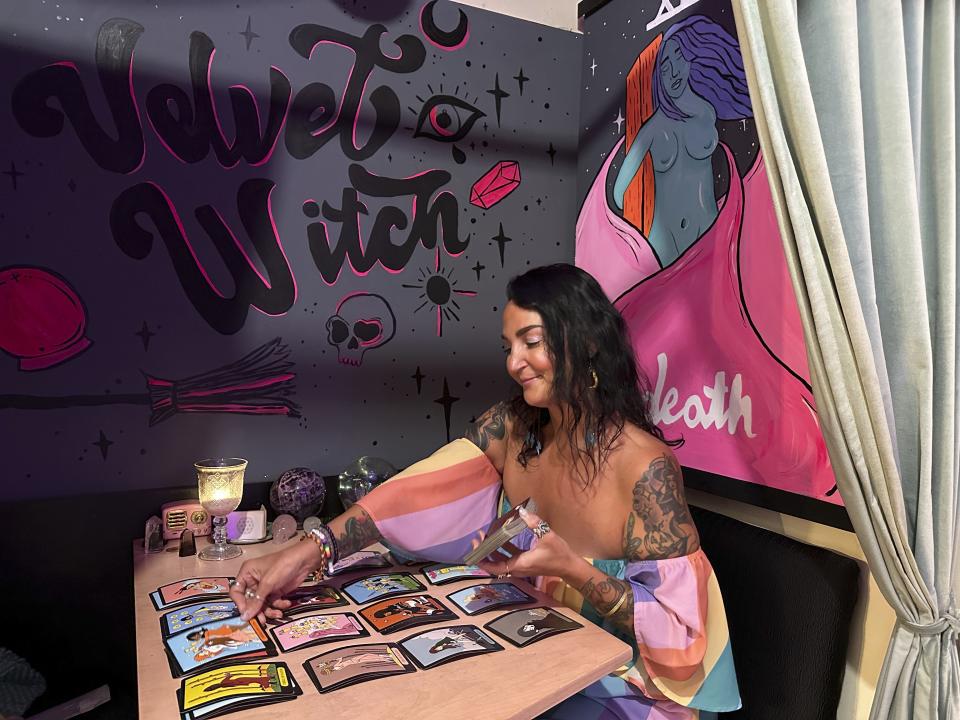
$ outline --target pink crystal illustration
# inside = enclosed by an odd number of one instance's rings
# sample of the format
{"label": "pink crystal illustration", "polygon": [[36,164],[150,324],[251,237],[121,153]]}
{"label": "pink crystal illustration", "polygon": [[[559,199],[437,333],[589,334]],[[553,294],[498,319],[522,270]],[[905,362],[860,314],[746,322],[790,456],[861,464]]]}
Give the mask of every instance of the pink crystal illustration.
{"label": "pink crystal illustration", "polygon": [[519,163],[515,161],[500,161],[473,184],[470,196],[470,203],[487,210],[497,204],[515,190],[520,184],[521,180]]}

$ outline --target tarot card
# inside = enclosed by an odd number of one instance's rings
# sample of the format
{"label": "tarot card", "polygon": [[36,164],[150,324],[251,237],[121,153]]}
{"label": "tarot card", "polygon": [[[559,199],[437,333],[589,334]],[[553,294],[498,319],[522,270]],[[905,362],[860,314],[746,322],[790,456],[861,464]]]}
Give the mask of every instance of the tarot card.
{"label": "tarot card", "polygon": [[213,717],[247,707],[292,699],[303,693],[285,663],[252,663],[248,664],[234,664],[218,669],[205,672],[183,680],[177,694],[182,717],[188,720]]}
{"label": "tarot card", "polygon": [[427,589],[409,573],[393,573],[373,575],[342,585],[341,590],[357,604],[364,604],[371,601],[408,593],[425,591]]}
{"label": "tarot card", "polygon": [[503,647],[481,629],[472,625],[458,625],[428,630],[409,637],[400,642],[401,646],[419,667],[428,669],[447,662],[469,656],[503,650]]}
{"label": "tarot card", "polygon": [[383,554],[373,551],[359,551],[348,556],[342,559],[333,566],[332,571],[329,575],[334,576],[366,568],[379,568],[390,567],[391,563]]}
{"label": "tarot card", "polygon": [[323,615],[313,615],[301,617],[270,628],[270,632],[276,644],[281,651],[286,652],[302,648],[336,641],[349,638],[366,637],[369,633],[352,613],[338,613]]}
{"label": "tarot card", "polygon": [[395,644],[382,644],[354,645],[336,649],[309,659],[303,666],[321,694],[349,685],[387,676],[415,672],[415,668],[410,661]]}
{"label": "tarot card", "polygon": [[277,650],[255,618],[246,623],[238,618],[228,618],[207,623],[164,639],[165,645],[173,676],[178,677],[203,669],[245,659],[274,656]]}
{"label": "tarot card", "polygon": [[291,606],[285,610],[285,614],[292,615],[318,610],[344,606],[350,604],[335,588],[325,585],[300,586],[284,597],[292,602]]}
{"label": "tarot card", "polygon": [[201,577],[181,580],[160,587],[150,595],[156,610],[163,610],[201,598],[206,599],[227,599],[229,591],[229,582],[234,579],[230,577]]}
{"label": "tarot card", "polygon": [[520,648],[550,635],[561,633],[583,627],[581,624],[549,608],[541,607],[535,607],[510,611],[483,626],[516,646]]}
{"label": "tarot card", "polygon": [[464,579],[473,578],[482,578],[491,577],[491,575],[479,567],[474,565],[450,565],[439,563],[434,563],[423,568],[423,572],[429,583],[436,585],[440,585]]}
{"label": "tarot card", "polygon": [[366,607],[360,611],[361,616],[376,630],[384,635],[401,630],[425,624],[457,620],[457,616],[438,600],[428,595],[414,595],[412,596],[382,600]]}
{"label": "tarot card", "polygon": [[450,594],[446,597],[468,615],[474,615],[498,608],[506,606],[535,602],[535,598],[530,596],[511,583],[507,582],[497,582],[499,583],[481,584],[473,585]]}
{"label": "tarot card", "polygon": [[215,601],[197,603],[171,610],[160,617],[161,635],[165,638],[196,626],[220,619],[239,616],[240,612],[234,602],[228,600],[220,601]]}

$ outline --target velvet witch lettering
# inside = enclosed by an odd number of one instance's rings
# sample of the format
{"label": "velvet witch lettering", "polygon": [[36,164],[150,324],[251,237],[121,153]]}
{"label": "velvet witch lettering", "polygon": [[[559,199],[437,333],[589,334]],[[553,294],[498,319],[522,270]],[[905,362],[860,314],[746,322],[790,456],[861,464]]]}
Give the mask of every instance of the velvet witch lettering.
{"label": "velvet witch lettering", "polygon": [[[392,42],[399,52],[388,56],[379,47],[386,27],[374,23],[360,36],[316,24],[300,24],[291,31],[288,43],[307,62],[322,43],[352,51],[354,62],[338,104],[335,90],[323,82],[311,82],[295,93],[280,67],[269,67],[270,97],[262,123],[260,103],[248,87],[236,84],[228,89],[235,130],[232,142],[225,136],[209,81],[217,50],[211,39],[200,31],[191,32],[189,53],[190,93],[171,83],[158,83],[147,92],[144,105],[149,125],[167,151],[189,166],[205,159],[211,151],[222,168],[232,168],[242,161],[255,168],[268,162],[282,135],[287,152],[296,159],[308,159],[336,136],[345,157],[358,162],[370,158],[393,136],[400,123],[400,103],[395,91],[385,85],[376,86],[367,97],[376,117],[367,140],[357,145],[357,125],[368,79],[375,70],[407,75],[423,67],[426,48],[418,37],[404,33]],[[251,307],[271,316],[286,313],[296,300],[296,283],[272,215],[271,197],[277,183],[267,177],[244,180],[236,192],[241,224],[266,271],[261,274],[217,209],[208,203],[193,209],[197,221],[212,242],[233,280],[235,291],[229,298],[216,286],[195,252],[174,203],[158,184],[147,181],[136,183],[119,194],[110,211],[110,226],[115,242],[128,257],[145,259],[158,239],[164,244],[184,292],[203,319],[221,334],[234,334],[242,328]],[[360,276],[378,264],[395,273],[404,268],[418,245],[454,256],[466,251],[470,237],[459,238],[457,198],[443,188],[451,174],[438,169],[403,178],[378,177],[356,163],[348,171],[351,187],[344,188],[339,207],[309,199],[302,204],[305,216],[341,224],[338,240],[332,246],[325,221],[309,223],[306,239],[316,267],[326,284],[335,284],[345,262]],[[37,138],[60,136],[67,120],[87,153],[99,167],[113,173],[136,175],[145,161],[144,126],[133,84],[135,47],[145,28],[131,19],[113,18],[100,26],[95,51],[96,74],[115,129],[110,133],[98,122],[76,63],[60,61],[31,72],[19,81],[12,94],[12,112],[21,129]],[[369,213],[359,195],[384,198],[413,197],[411,216],[396,206],[381,207],[366,242],[360,235],[359,217]],[[408,230],[400,244],[392,243],[391,230]]]}

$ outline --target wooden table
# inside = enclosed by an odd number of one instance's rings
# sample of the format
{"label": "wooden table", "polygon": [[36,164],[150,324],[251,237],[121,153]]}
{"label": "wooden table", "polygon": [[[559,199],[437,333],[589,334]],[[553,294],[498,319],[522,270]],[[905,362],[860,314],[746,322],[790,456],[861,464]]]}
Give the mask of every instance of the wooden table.
{"label": "wooden table", "polygon": [[[505,651],[461,659],[429,670],[373,680],[320,695],[301,664],[309,658],[343,645],[378,642],[396,642],[432,627],[427,625],[382,636],[372,630],[370,637],[312,647],[260,660],[286,662],[304,692],[297,700],[238,712],[235,716],[244,720],[321,718],[325,720],[415,717],[419,720],[461,718],[530,719],[627,662],[633,654],[629,646],[523,582],[514,580],[528,594],[583,624],[584,628],[546,638],[521,649],[495,636]],[[243,560],[282,548],[271,542],[244,546],[244,554],[238,559],[219,563],[200,560],[196,557],[179,558],[175,546],[162,553],[144,554],[142,540],[134,542],[134,570],[139,710],[140,720],[174,720],[179,717],[176,692],[182,680],[172,678],[160,635],[159,613],[152,605],[148,594],[166,583],[197,576],[234,576]],[[412,572],[432,594],[468,623],[481,626],[514,607],[466,617],[445,596],[466,586],[490,580],[465,580],[438,586],[429,585],[418,568],[398,566],[395,570]],[[356,572],[326,582],[335,586],[358,577]],[[327,612],[358,611],[359,607],[353,603]],[[365,572],[391,572],[390,567]],[[202,537],[198,542],[201,547],[208,541]]]}

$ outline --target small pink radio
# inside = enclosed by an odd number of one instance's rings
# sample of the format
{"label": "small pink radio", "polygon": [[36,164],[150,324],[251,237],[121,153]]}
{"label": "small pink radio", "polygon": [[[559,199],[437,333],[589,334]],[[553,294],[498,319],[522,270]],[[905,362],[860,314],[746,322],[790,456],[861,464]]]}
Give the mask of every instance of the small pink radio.
{"label": "small pink radio", "polygon": [[208,512],[196,501],[184,500],[164,504],[161,509],[162,516],[163,538],[167,540],[179,538],[184,529],[190,529],[195,536],[205,536],[211,534],[212,519]]}

